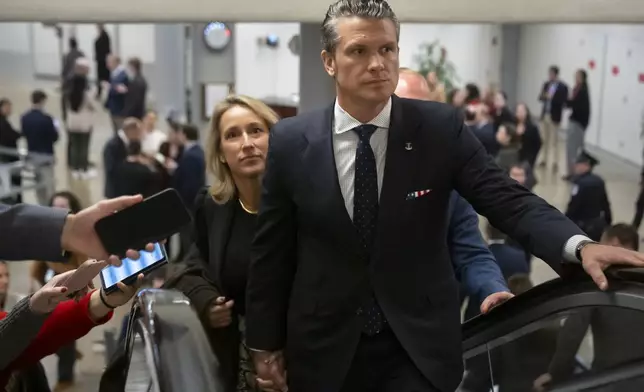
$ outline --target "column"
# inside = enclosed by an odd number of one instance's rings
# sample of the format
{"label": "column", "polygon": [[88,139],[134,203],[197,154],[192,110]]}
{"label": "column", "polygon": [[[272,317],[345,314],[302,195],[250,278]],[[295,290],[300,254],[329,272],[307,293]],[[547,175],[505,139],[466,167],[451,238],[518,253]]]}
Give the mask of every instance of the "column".
{"label": "column", "polygon": [[514,107],[518,101],[518,85],[519,77],[518,73],[519,67],[519,58],[521,25],[515,24],[502,24],[502,31],[501,76],[501,87],[506,93],[508,97],[507,103],[509,107]]}
{"label": "column", "polygon": [[319,24],[309,23],[301,23],[300,28],[301,45],[300,60],[300,94],[299,113],[327,106],[332,103],[336,96],[334,80],[325,71],[322,63],[320,53],[322,48],[320,37]]}

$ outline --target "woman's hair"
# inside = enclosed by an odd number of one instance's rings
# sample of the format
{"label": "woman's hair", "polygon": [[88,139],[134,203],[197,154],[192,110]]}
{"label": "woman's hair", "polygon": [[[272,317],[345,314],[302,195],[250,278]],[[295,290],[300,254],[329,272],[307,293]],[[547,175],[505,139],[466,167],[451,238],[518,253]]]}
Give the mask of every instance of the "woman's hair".
{"label": "woman's hair", "polygon": [[6,104],[10,104],[12,102],[9,99],[5,98],[0,98],[0,117],[3,116],[2,109]]}
{"label": "woman's hair", "polygon": [[469,103],[479,101],[481,98],[481,94],[479,89],[477,85],[473,83],[468,83],[465,87],[467,96],[465,100],[466,103]]}
{"label": "woman's hair", "polygon": [[70,207],[70,212],[75,214],[82,210],[82,206],[80,200],[75,194],[69,191],[59,191],[54,194],[50,199],[48,205],[53,207],[53,202],[55,198],[60,197],[67,199]]}
{"label": "woman's hair", "polygon": [[230,95],[215,106],[211,119],[209,140],[207,148],[207,164],[211,174],[215,177],[215,181],[210,190],[212,196],[217,203],[224,204],[232,199],[236,193],[236,186],[234,182],[230,168],[224,159],[221,147],[221,131],[220,126],[221,118],[226,111],[231,108],[237,106],[243,107],[255,113],[265,124],[270,129],[279,120],[279,116],[269,107],[264,103],[254,98],[242,95]]}
{"label": "woman's hair", "polygon": [[526,118],[525,123],[527,124],[531,124],[533,121],[531,112],[529,106],[524,102],[520,102],[517,104],[517,108],[519,106],[523,106],[526,112]]}
{"label": "woman's hair", "polygon": [[83,75],[74,75],[71,80],[69,95],[70,109],[75,112],[78,112],[82,105],[84,100],[87,89],[88,82],[87,81],[87,77]]}

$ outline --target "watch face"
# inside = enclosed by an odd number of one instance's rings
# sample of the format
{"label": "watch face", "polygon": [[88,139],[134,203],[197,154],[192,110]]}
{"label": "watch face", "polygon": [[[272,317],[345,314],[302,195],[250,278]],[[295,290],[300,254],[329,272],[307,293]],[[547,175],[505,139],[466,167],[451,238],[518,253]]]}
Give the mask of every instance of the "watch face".
{"label": "watch face", "polygon": [[210,49],[219,51],[225,49],[230,42],[231,38],[231,31],[224,23],[220,22],[212,22],[205,26],[203,33],[205,43]]}

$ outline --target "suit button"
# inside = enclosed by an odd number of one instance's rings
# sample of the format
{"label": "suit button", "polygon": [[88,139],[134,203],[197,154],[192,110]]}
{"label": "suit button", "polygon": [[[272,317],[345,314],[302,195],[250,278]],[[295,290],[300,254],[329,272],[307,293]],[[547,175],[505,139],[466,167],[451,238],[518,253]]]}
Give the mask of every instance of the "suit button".
{"label": "suit button", "polygon": [[356,315],[360,316],[361,315],[363,314],[363,310],[362,308],[358,308],[356,311]]}

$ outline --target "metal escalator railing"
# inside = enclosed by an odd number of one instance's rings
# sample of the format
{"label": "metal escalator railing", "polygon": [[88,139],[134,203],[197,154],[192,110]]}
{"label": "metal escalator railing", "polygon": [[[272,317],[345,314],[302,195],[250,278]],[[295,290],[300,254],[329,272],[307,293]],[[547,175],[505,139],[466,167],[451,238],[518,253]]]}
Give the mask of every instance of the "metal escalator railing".
{"label": "metal escalator railing", "polygon": [[[55,163],[55,159],[52,155],[37,153],[28,153],[20,149],[14,149],[0,146],[0,199],[12,197],[25,191],[43,188],[51,188],[54,184],[54,179],[52,176],[36,175],[36,173],[47,167],[52,167]],[[18,175],[27,181],[23,182],[18,188],[12,184],[11,178]]]}
{"label": "metal escalator railing", "polygon": [[101,391],[189,392],[215,392],[224,391],[216,376],[218,367],[218,363],[210,348],[209,342],[200,322],[186,297],[182,293],[172,290],[146,289],[139,293],[130,312],[127,335],[109,364],[101,382]]}
{"label": "metal escalator railing", "polygon": [[[492,310],[488,315],[476,317],[462,325],[464,359],[476,365],[479,371],[489,365],[483,372],[489,371],[489,382],[498,386],[494,379],[493,363],[511,343],[523,349],[527,346],[519,341],[536,332],[540,333],[547,329],[558,331],[557,350],[562,341],[561,329],[569,315],[601,309],[627,313],[626,319],[635,320],[633,327],[644,325],[644,269],[628,268],[610,268],[606,273],[609,280],[609,291],[601,292],[579,266],[567,266],[566,276],[540,285]],[[637,334],[633,333],[633,350],[637,350],[637,355],[623,353],[627,360],[617,361],[613,358],[614,366],[595,369],[580,369],[582,374],[576,374],[569,379],[558,380],[547,387],[546,391],[632,391],[627,386],[616,389],[611,386],[626,380],[637,380],[639,388],[644,384],[644,350],[637,342]],[[624,344],[615,344],[616,349],[624,350]],[[606,336],[606,331],[597,331],[599,337],[600,332]],[[530,356],[531,352],[524,352],[523,355]],[[481,359],[489,363],[481,365]],[[464,388],[460,390],[484,390]],[[597,362],[597,352],[593,360]]]}

